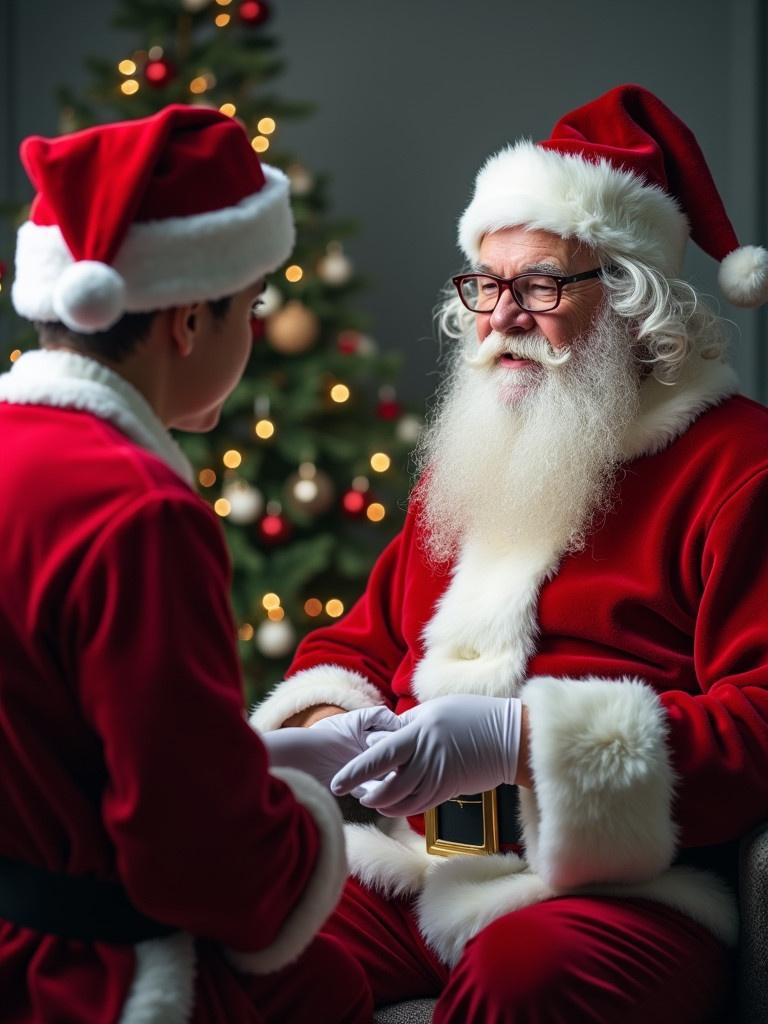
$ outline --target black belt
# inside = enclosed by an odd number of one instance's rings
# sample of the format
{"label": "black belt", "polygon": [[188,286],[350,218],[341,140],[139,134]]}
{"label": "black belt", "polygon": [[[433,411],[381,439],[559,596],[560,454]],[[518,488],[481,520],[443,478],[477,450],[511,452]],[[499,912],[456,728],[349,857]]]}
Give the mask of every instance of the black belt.
{"label": "black belt", "polygon": [[519,795],[517,786],[504,784],[495,789],[481,793],[460,795],[424,813],[427,849],[429,853],[447,856],[455,854],[490,854],[508,850],[522,852],[522,829],[519,818]]}
{"label": "black belt", "polygon": [[70,939],[117,944],[131,944],[167,935],[178,929],[158,922],[141,913],[130,903],[124,890],[119,884],[97,879],[59,874],[0,857],[0,918],[20,926]]}

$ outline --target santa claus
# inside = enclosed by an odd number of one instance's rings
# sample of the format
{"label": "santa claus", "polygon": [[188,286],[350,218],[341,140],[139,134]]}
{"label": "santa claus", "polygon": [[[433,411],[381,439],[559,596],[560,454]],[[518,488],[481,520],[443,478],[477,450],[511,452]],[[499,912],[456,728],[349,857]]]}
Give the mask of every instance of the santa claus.
{"label": "santa claus", "polygon": [[[688,237],[720,262],[720,285],[733,303],[756,306],[768,296],[768,252],[739,245],[695,137],[667,107],[643,88],[623,85],[562,118],[546,141],[505,147],[481,168],[458,235],[469,264],[440,308],[439,323],[455,349],[443,391],[420,451],[421,472],[404,529],[378,560],[364,596],[345,619],[306,638],[284,680],[254,714],[275,764],[300,765],[380,813],[375,824],[347,826],[353,878],[328,928],[364,965],[378,1002],[436,995],[435,1022],[704,1022],[727,997],[737,921],[730,881],[737,839],[762,818],[768,805],[768,575],[760,551],[768,510],[768,414],[738,392],[718,319],[679,274]],[[361,728],[379,705],[368,750],[342,765],[328,755],[327,740]]]}

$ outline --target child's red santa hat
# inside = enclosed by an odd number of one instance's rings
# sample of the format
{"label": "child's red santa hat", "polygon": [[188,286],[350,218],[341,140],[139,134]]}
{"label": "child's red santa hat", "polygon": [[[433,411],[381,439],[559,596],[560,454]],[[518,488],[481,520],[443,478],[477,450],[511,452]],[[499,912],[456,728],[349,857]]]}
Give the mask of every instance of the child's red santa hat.
{"label": "child's red santa hat", "polygon": [[474,195],[460,222],[459,243],[469,260],[476,261],[483,235],[505,227],[524,225],[579,239],[605,253],[641,260],[669,277],[680,274],[687,237],[720,263],[719,284],[726,297],[737,306],[757,306],[768,299],[768,252],[760,246],[740,246],[699,146],[689,128],[647,89],[634,85],[622,85],[564,116],[555,126],[549,139],[535,144],[527,140],[506,148],[488,160],[477,176]]}
{"label": "child's red santa hat", "polygon": [[232,295],[278,267],[289,255],[295,240],[287,179],[281,171],[260,163],[242,127],[233,119],[209,109],[174,104],[148,118],[99,126],[55,139],[27,138],[21,146],[21,159],[37,191],[28,220],[19,230],[12,297],[17,313],[33,321],[60,321],[74,331],[90,334],[108,329],[126,312],[143,312]]}

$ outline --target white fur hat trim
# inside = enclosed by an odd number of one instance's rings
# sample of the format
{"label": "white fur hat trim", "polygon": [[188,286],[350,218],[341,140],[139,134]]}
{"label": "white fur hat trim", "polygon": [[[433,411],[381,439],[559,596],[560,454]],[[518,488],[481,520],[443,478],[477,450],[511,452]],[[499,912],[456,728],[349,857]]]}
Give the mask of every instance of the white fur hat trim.
{"label": "white fur hat trim", "polygon": [[[232,295],[278,267],[289,255],[296,237],[289,202],[289,181],[279,169],[264,165],[266,183],[260,191],[223,210],[133,224],[110,269],[93,261],[80,261],[87,269],[75,270],[76,263],[57,226],[44,226],[28,221],[19,229],[12,297],[16,312],[31,321],[52,322],[69,315],[72,328],[90,334],[104,329],[126,312],[144,312]],[[113,270],[114,278],[95,270],[97,266]]]}
{"label": "white fur hat trim", "polygon": [[604,253],[621,255],[641,260],[667,274],[676,274],[680,271],[689,230],[688,221],[673,198],[657,186],[648,184],[635,174],[615,167],[606,161],[593,162],[574,154],[565,154],[538,146],[527,139],[502,150],[488,160],[477,175],[474,196],[461,218],[459,228],[459,244],[470,262],[478,261],[480,245],[485,234],[516,225],[545,230],[564,237],[574,237]]}

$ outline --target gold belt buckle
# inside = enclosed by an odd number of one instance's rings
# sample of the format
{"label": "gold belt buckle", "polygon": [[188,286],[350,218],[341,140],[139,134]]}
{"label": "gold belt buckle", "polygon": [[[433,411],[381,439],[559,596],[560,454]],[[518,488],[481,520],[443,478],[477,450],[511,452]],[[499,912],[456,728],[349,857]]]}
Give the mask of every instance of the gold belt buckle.
{"label": "gold belt buckle", "polygon": [[426,811],[424,815],[426,847],[428,853],[440,856],[467,855],[487,855],[499,852],[499,830],[496,789],[479,793],[480,799],[465,799],[458,797],[445,803],[458,804],[463,811],[465,805],[482,805],[483,841],[480,845],[453,841],[440,837],[440,808],[445,805],[439,805]]}

